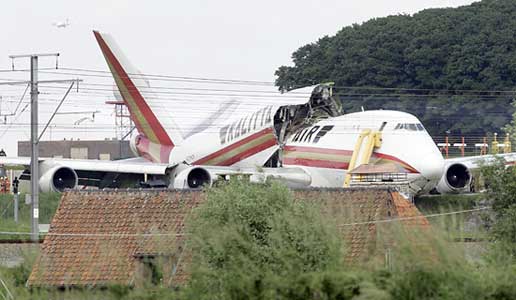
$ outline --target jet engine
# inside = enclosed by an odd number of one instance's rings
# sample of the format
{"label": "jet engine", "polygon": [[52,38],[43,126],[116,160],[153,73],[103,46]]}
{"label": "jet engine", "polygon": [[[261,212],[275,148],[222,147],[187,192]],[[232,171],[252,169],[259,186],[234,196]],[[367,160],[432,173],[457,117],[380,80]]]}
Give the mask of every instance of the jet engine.
{"label": "jet engine", "polygon": [[129,143],[131,152],[137,157],[141,156],[140,155],[139,150],[138,152],[137,146],[140,142],[141,140],[141,136],[139,135],[134,135],[130,137]]}
{"label": "jet engine", "polygon": [[459,163],[455,163],[447,166],[445,172],[443,176],[439,182],[436,188],[437,192],[442,194],[447,193],[458,193],[468,191],[470,190],[470,185],[472,180],[472,176],[470,171],[466,165]]}
{"label": "jet engine", "polygon": [[193,189],[200,188],[204,186],[210,186],[213,182],[212,176],[208,170],[204,168],[199,166],[194,166],[196,167],[181,168],[174,174],[172,174],[173,178],[173,188],[182,189],[188,188]]}
{"label": "jet engine", "polygon": [[289,168],[285,169],[279,168],[264,168],[259,171],[254,168],[234,169],[230,169],[222,167],[210,166],[197,166],[179,165],[174,169],[170,175],[170,183],[169,187],[177,189],[196,189],[205,186],[211,186],[216,180],[231,180],[232,177],[240,178],[247,178],[250,182],[257,183],[263,183],[270,179],[281,181],[291,187],[301,188],[309,186],[312,180],[309,174],[298,168]]}
{"label": "jet engine", "polygon": [[45,163],[40,164],[41,174],[39,182],[40,191],[45,192],[61,192],[67,189],[71,189],[75,188],[78,184],[78,177],[76,173],[73,169],[59,165],[55,164],[49,164]]}

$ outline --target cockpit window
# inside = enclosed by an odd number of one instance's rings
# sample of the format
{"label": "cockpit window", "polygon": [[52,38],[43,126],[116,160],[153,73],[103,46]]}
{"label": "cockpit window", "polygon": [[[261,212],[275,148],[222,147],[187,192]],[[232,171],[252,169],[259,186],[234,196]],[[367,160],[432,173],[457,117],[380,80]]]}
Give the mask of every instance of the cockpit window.
{"label": "cockpit window", "polygon": [[399,123],[395,126],[394,130],[400,130],[417,131],[423,131],[425,130],[422,124],[418,123]]}

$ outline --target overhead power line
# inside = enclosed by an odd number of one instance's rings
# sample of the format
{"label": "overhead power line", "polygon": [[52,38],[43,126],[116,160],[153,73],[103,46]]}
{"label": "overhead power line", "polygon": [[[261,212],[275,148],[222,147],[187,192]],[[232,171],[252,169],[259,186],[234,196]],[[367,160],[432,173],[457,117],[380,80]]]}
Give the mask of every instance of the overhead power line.
{"label": "overhead power line", "polygon": [[[160,81],[170,79],[170,81],[177,81],[198,83],[225,84],[259,85],[268,86],[274,86],[274,82],[270,81],[248,80],[236,79],[184,76],[161,74],[139,73],[128,73],[129,77]],[[516,90],[490,90],[468,89],[449,89],[427,88],[388,87],[366,86],[345,86],[335,85],[334,88],[341,89],[361,90],[392,91],[434,92],[449,93],[498,93],[512,95],[516,95]],[[107,70],[100,70],[84,68],[70,67],[60,67],[59,69],[51,68],[45,69],[42,73],[56,74],[61,75],[72,75],[105,78],[112,78],[111,72]],[[26,72],[30,70],[25,69],[21,70],[15,70],[13,71]],[[0,72],[12,72],[12,70],[0,70]]]}
{"label": "overhead power line", "polygon": [[[361,86],[343,86],[335,85],[334,88],[365,90],[392,90],[403,91],[440,92],[447,92],[462,93],[466,92],[473,93],[504,93],[516,95],[516,90],[489,90],[467,89],[446,89],[424,88],[387,87]],[[161,78],[184,79],[204,81],[213,81],[247,83],[274,85],[274,82],[251,80],[228,79],[214,78],[196,77],[178,76],[158,74],[134,73],[128,73],[129,76],[133,76]],[[81,68],[73,68],[63,67],[59,69],[62,70],[97,73],[110,74],[110,71]]]}
{"label": "overhead power line", "polygon": [[482,211],[491,209],[491,207],[480,207],[480,208],[465,210],[455,211],[443,213],[439,213],[426,215],[421,215],[408,217],[404,217],[389,219],[370,221],[362,222],[358,222],[343,224],[339,224],[338,227],[351,226],[363,225],[374,224],[385,223],[403,221],[419,219],[428,218],[432,218],[436,217],[454,215],[466,213]]}
{"label": "overhead power line", "polygon": [[[397,222],[417,219],[430,218],[462,214],[482,211],[492,209],[492,207],[481,207],[475,209],[463,210],[441,213],[432,214],[415,216],[409,217],[404,217],[380,220],[369,221],[365,222],[357,222],[341,224],[337,224],[338,227],[353,226],[363,225],[384,223],[391,222]],[[55,233],[49,232],[47,233],[39,233],[40,235],[55,236],[65,236],[104,237],[142,237],[165,236],[182,236],[189,235],[186,233],[137,233],[133,234],[129,233]],[[0,234],[9,235],[31,235],[31,232],[18,232],[0,231]]]}

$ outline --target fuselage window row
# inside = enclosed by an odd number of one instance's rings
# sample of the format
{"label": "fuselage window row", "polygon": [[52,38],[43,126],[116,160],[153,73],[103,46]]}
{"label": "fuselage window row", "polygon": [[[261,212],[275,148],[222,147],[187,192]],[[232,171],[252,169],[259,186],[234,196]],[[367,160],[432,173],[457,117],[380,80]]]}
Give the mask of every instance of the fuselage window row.
{"label": "fuselage window row", "polygon": [[411,123],[398,123],[394,129],[395,130],[400,130],[419,131],[425,131],[425,130],[422,124],[418,123],[417,124]]}

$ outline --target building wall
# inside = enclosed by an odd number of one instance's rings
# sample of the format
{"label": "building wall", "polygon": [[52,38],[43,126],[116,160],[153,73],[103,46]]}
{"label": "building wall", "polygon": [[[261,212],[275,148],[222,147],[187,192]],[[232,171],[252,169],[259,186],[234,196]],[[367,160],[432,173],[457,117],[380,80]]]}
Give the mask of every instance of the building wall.
{"label": "building wall", "polygon": [[[113,160],[134,157],[134,155],[130,149],[129,141],[109,140],[61,140],[59,141],[41,141],[39,144],[39,153],[40,157],[59,157],[66,158],[89,159],[108,159]],[[31,154],[30,145],[30,141],[18,141],[18,156],[22,156],[29,157]]]}

